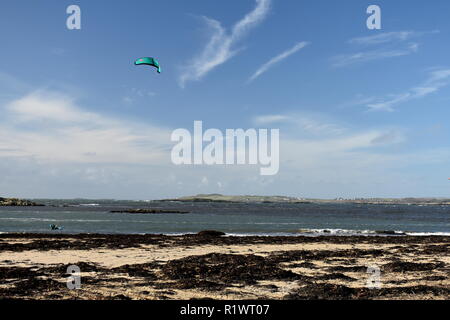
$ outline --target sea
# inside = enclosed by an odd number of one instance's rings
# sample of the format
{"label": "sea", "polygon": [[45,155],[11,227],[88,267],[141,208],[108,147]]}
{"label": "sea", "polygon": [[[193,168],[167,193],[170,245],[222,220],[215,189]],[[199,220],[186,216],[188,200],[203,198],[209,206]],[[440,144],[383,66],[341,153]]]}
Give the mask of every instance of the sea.
{"label": "sea", "polygon": [[[47,205],[42,207],[0,207],[0,233],[60,233],[77,234],[81,233],[122,234],[165,234],[174,235],[196,233],[203,230],[219,230],[229,235],[242,236],[250,235],[273,236],[363,235],[397,236],[404,235],[450,235],[450,206],[438,205],[388,205],[301,203],[233,203],[144,201],[82,200],[37,200]],[[111,211],[142,208],[167,210],[188,211],[188,214],[140,214],[112,213]],[[62,230],[51,230],[50,225],[60,226]]]}

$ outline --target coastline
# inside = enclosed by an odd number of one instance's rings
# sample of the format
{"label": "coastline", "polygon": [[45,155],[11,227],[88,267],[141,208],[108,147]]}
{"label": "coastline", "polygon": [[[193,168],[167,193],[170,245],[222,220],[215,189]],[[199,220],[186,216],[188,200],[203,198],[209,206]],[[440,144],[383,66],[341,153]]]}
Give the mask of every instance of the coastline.
{"label": "coastline", "polygon": [[[232,299],[236,300],[263,299],[450,299],[450,236],[330,236],[308,237],[221,236],[212,234],[171,236],[165,235],[44,234],[0,234],[0,298],[17,299],[87,299],[91,300],[122,299],[150,300],[159,299]],[[81,290],[69,290],[66,286],[67,268],[70,264],[81,267]],[[369,266],[379,266],[381,289],[371,289],[367,287]]]}
{"label": "coastline", "polygon": [[450,199],[446,198],[435,198],[431,197],[427,198],[369,198],[347,199],[342,198],[330,199],[303,198],[284,196],[272,196],[236,195],[208,194],[200,194],[193,196],[187,196],[178,198],[157,200],[158,201],[168,202],[193,203],[199,202],[210,203],[253,203],[276,204],[285,203],[302,205],[303,204],[348,204],[371,205],[401,205],[432,206],[446,206],[450,205]]}
{"label": "coastline", "polygon": [[[145,205],[161,202],[172,203],[190,203],[243,204],[294,204],[298,205],[307,204],[315,204],[346,205],[350,204],[359,205],[394,205],[417,206],[450,206],[450,198],[425,197],[405,198],[360,198],[348,199],[340,198],[330,199],[308,198],[302,198],[287,196],[266,196],[244,195],[201,194],[193,196],[188,196],[173,198],[146,200],[131,200],[109,199],[85,199],[81,198],[67,199],[45,199],[41,198],[35,199],[8,198],[0,197],[0,206],[10,207],[23,206],[56,206],[50,203],[56,201],[61,203],[56,207],[67,207],[80,205],[83,206],[94,206],[99,205],[98,202],[118,202],[141,203]],[[147,210],[150,208],[144,208],[143,210]],[[130,210],[135,210],[135,207]]]}

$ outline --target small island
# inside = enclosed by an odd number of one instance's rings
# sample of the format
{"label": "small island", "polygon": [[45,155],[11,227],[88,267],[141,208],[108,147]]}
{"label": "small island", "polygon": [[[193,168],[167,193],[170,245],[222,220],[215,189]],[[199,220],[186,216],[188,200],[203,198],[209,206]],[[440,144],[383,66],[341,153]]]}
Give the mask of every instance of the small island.
{"label": "small island", "polygon": [[15,198],[4,198],[0,197],[0,206],[25,206],[29,207],[34,206],[45,206],[42,204],[40,204],[27,200]]}

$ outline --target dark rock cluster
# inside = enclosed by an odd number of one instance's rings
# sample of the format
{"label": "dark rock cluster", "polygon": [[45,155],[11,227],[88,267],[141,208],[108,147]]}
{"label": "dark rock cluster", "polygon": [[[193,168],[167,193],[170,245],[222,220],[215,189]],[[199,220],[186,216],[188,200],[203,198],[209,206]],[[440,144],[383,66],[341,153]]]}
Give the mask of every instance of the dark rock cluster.
{"label": "dark rock cluster", "polygon": [[27,200],[20,199],[14,198],[4,198],[0,197],[0,206],[45,206],[41,204],[40,204]]}

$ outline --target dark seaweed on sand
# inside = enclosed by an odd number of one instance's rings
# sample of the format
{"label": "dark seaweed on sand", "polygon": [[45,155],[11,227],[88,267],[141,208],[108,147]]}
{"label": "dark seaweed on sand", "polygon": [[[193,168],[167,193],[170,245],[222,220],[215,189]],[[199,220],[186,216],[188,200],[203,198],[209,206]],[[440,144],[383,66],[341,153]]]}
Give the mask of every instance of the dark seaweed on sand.
{"label": "dark seaweed on sand", "polygon": [[[196,247],[208,244],[220,246],[239,245],[322,243],[345,244],[371,244],[375,249],[331,250],[299,250],[274,252],[265,256],[250,254],[223,254],[215,253],[187,257],[166,262],[155,262],[139,264],[128,264],[113,268],[108,268],[92,263],[79,262],[75,264],[83,271],[82,283],[88,291],[68,292],[65,281],[68,264],[27,267],[0,267],[0,282],[6,285],[0,289],[0,298],[33,299],[37,297],[49,299],[70,298],[110,299],[127,300],[128,295],[95,293],[96,286],[110,288],[149,287],[159,291],[153,297],[169,300],[174,294],[174,290],[200,290],[204,292],[239,293],[238,289],[247,286],[255,286],[270,292],[281,292],[281,288],[260,281],[282,281],[294,285],[284,294],[284,299],[369,299],[429,295],[449,298],[450,289],[439,284],[450,276],[449,266],[437,258],[449,254],[450,237],[241,237],[225,237],[223,233],[215,231],[205,231],[195,235],[172,236],[156,235],[88,235],[0,234],[0,251],[57,250],[76,250],[138,248],[142,246],[175,247]],[[367,273],[367,266],[363,265],[366,259],[380,259],[382,272],[400,276],[389,283],[397,287],[379,289],[351,288],[345,285],[363,277],[362,273]],[[408,272],[408,277],[413,276],[418,280],[429,281],[426,285],[409,286],[402,274]],[[412,254],[428,256],[426,262],[401,260]],[[313,276],[300,273],[296,268],[305,268],[317,274]],[[397,245],[389,250],[376,249],[378,244]],[[29,240],[29,243],[7,243],[9,239]],[[321,270],[320,262],[328,264]],[[428,259],[435,256],[435,261]],[[90,289],[94,289],[92,293],[88,294]]]}
{"label": "dark seaweed on sand", "polygon": [[213,280],[217,282],[227,283],[242,282],[248,284],[255,284],[257,280],[291,280],[300,279],[301,276],[287,270],[282,269],[273,263],[260,256],[252,255],[243,255],[221,254],[214,253],[202,256],[192,256],[181,259],[170,261],[163,266],[161,271],[167,278],[172,280],[189,279]]}

